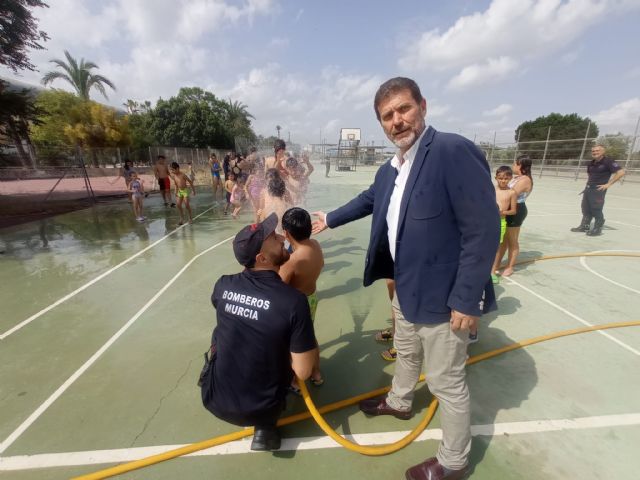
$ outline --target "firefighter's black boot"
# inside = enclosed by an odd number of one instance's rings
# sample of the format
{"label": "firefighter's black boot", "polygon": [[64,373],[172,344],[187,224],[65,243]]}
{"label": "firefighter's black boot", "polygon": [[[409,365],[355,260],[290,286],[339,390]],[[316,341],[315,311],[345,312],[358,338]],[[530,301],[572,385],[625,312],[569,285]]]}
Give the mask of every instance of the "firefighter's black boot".
{"label": "firefighter's black boot", "polygon": [[602,234],[602,228],[604,224],[604,219],[600,220],[595,220],[594,225],[587,233],[588,236],[598,236]]}
{"label": "firefighter's black boot", "polygon": [[591,217],[585,216],[583,216],[580,225],[576,227],[569,229],[573,232],[588,232],[590,228],[591,221]]}

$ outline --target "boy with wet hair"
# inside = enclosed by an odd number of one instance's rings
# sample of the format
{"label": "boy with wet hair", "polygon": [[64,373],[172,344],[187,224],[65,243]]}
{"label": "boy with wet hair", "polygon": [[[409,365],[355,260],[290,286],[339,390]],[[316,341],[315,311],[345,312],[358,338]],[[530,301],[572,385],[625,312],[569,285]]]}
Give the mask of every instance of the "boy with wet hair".
{"label": "boy with wet hair", "polygon": [[194,184],[190,177],[184,173],[180,171],[180,165],[176,162],[171,162],[171,173],[174,179],[175,185],[177,204],[180,216],[179,226],[184,224],[184,215],[182,206],[184,202],[189,218],[189,224],[193,224],[192,213],[189,200],[189,184],[194,196],[196,195]]}
{"label": "boy with wet hair", "polygon": [[[500,244],[502,244],[506,233],[507,226],[506,215],[515,215],[517,210],[517,193],[508,186],[513,177],[513,170],[508,166],[500,166],[496,171],[496,200],[500,215]],[[491,274],[492,282],[495,284],[499,283],[499,279],[497,272],[501,259],[499,246],[496,256]]]}
{"label": "boy with wet hair", "polygon": [[157,161],[154,165],[154,175],[158,183],[159,187],[165,206],[169,206],[169,203],[171,203],[171,207],[175,207],[175,203],[171,202],[170,182],[169,178],[170,174],[169,170],[166,164],[166,157],[163,155],[158,155]]}
{"label": "boy with wet hair", "polygon": [[[506,215],[515,215],[517,208],[517,193],[508,186],[513,177],[513,172],[511,167],[505,165],[497,168],[495,177],[496,181],[495,192],[496,190],[496,202],[499,210],[500,218],[500,237],[499,244],[491,274],[492,284],[498,284],[500,280],[497,270],[504,252],[500,254],[500,244],[503,243],[507,227]],[[474,328],[470,328],[469,337],[469,343],[474,343],[478,342],[477,324]]]}
{"label": "boy with wet hair", "polygon": [[[285,239],[289,241],[293,250],[288,261],[281,266],[279,273],[283,281],[305,294],[309,304],[312,322],[314,321],[318,302],[316,294],[317,280],[324,266],[323,253],[319,243],[314,239],[310,239],[312,228],[311,218],[306,210],[298,207],[294,207],[287,210],[282,217],[282,228],[284,232]],[[319,386],[324,382],[319,367],[319,356],[314,366],[310,380],[314,385]]]}

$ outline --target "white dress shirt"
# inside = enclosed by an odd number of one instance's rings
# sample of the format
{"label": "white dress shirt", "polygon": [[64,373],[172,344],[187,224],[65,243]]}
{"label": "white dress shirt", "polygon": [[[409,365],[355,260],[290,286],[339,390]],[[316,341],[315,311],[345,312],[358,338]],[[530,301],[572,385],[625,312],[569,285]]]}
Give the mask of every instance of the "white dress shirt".
{"label": "white dress shirt", "polygon": [[391,161],[391,166],[395,168],[398,172],[387,212],[386,219],[388,227],[388,239],[390,251],[393,260],[395,261],[396,243],[399,219],[400,207],[407,180],[422,138],[427,130],[427,125],[424,130],[408,151],[404,154],[402,164],[400,161],[397,152]]}

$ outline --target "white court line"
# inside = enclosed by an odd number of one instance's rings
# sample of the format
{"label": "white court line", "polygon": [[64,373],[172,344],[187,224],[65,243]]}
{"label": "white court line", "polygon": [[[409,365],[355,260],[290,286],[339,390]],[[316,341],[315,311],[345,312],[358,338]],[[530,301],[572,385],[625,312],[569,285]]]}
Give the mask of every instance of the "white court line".
{"label": "white court line", "polygon": [[70,387],[89,367],[95,363],[106,350],[142,315],[184,272],[193,262],[203,255],[234,238],[233,235],[210,247],[196,255],[180,269],[180,271],[173,277],[117,332],[74,373],[39,407],[15,430],[0,444],[0,455],[28,428]]}
{"label": "white court line", "polygon": [[625,289],[635,293],[640,294],[640,291],[615,281],[595,271],[588,266],[586,262],[586,257],[580,257],[580,262],[583,267],[591,273],[608,282]]}
{"label": "white court line", "polygon": [[[640,198],[634,197],[630,197],[613,194],[607,192],[607,197],[620,198],[620,199],[631,200],[640,201]],[[540,189],[552,190],[561,191],[572,193],[574,193],[567,189],[550,187],[537,185],[536,186],[535,188]],[[576,193],[576,197],[578,195],[577,191]]]}
{"label": "white court line", "polygon": [[605,220],[611,223],[622,224],[620,225],[631,226],[636,228],[640,228],[640,225],[631,224],[629,223],[612,220]]}
{"label": "white court line", "polygon": [[[141,255],[181,229],[187,226],[186,224],[176,228],[168,234],[116,265],[90,281],[41,310],[0,335],[0,341],[24,327],[30,323],[59,305],[63,303],[94,284],[109,275],[134,259]],[[194,220],[203,215],[214,207],[211,207],[194,217]]]}
{"label": "white court line", "polygon": [[[518,286],[529,293],[562,312],[586,326],[593,327],[594,325],[553,302],[545,297],[537,293],[514,280],[510,277],[502,277],[510,283]],[[638,356],[640,356],[640,351],[637,350],[612,336],[606,332],[598,329],[596,332]]]}
{"label": "white court line", "polygon": [[[187,445],[162,445],[158,446],[105,450],[0,457],[0,471],[14,471],[30,469],[126,462],[136,460],[186,446]],[[472,436],[497,436],[605,428],[640,425],[640,413],[585,417],[573,419],[542,420],[481,425],[471,425]],[[283,438],[280,451],[295,451],[343,448],[328,436],[319,437]],[[345,435],[346,438],[361,445],[378,445],[394,442],[407,435],[409,431],[398,431],[365,434]],[[250,449],[250,439],[242,439],[237,441],[214,447],[187,455],[188,457],[254,453]],[[441,429],[430,429],[425,431],[414,441],[439,440],[443,437]]]}
{"label": "white court line", "polygon": [[[570,216],[575,216],[575,214],[571,213],[558,214],[554,213],[549,213],[543,212],[540,214],[530,214],[526,216],[531,217],[545,217]],[[636,228],[640,228],[640,225],[637,225],[619,221],[607,219],[605,223],[607,222],[612,223],[619,224],[627,226],[635,227]]]}
{"label": "white court line", "polygon": [[536,212],[540,212],[538,214],[528,215],[526,216],[550,216],[563,215],[567,215],[565,214],[557,214],[541,210],[537,209],[536,208]]}
{"label": "white court line", "polygon": [[550,213],[544,213],[540,214],[528,214],[527,217],[542,217],[561,216],[575,216],[575,214],[573,213],[558,214]]}
{"label": "white court line", "polygon": [[[576,204],[579,208],[580,204],[558,203],[539,202],[534,200],[528,203],[528,205],[533,206],[533,209],[539,205],[544,205],[557,207],[562,206],[571,207],[576,208]],[[638,212],[638,208],[633,208],[617,207],[607,205],[606,210],[622,210]],[[582,214],[578,211],[575,215],[579,216]]]}

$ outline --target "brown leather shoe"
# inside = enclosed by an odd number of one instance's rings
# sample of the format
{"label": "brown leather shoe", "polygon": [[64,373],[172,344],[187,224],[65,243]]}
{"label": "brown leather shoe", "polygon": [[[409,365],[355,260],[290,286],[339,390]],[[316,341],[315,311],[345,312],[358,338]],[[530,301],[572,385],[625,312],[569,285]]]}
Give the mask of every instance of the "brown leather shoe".
{"label": "brown leather shoe", "polygon": [[446,474],[443,466],[439,464],[437,458],[432,457],[421,463],[412,467],[407,470],[405,476],[407,480],[459,480],[464,478],[467,473],[467,467],[459,470],[451,471],[447,474]]}
{"label": "brown leather shoe", "polygon": [[365,414],[374,416],[383,415],[391,415],[399,419],[406,420],[410,419],[412,415],[411,410],[405,411],[397,410],[390,407],[386,402],[386,397],[380,397],[378,398],[367,399],[359,402],[359,407]]}

